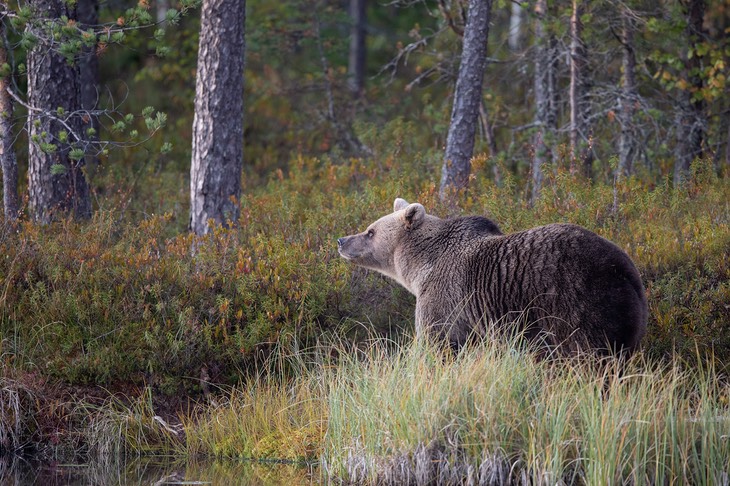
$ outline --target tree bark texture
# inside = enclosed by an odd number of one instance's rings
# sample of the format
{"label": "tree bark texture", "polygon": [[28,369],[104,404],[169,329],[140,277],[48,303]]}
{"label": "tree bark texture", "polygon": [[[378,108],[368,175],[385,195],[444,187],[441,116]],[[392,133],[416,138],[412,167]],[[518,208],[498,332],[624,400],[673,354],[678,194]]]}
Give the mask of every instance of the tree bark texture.
{"label": "tree bark texture", "polygon": [[367,23],[366,14],[367,0],[350,0],[350,11],[351,23],[348,68],[348,82],[349,88],[354,97],[359,98],[363,91],[365,86],[366,43],[366,27]]}
{"label": "tree bark texture", "polygon": [[[31,108],[28,119],[30,138],[38,138],[38,144],[32,141],[29,145],[29,162],[28,171],[30,216],[37,221],[46,224],[62,213],[71,213],[75,218],[82,219],[90,217],[91,207],[89,188],[83,169],[84,160],[74,161],[69,158],[70,145],[58,139],[60,132],[67,131],[69,141],[77,141],[76,136],[81,136],[81,120],[77,113],[80,107],[79,96],[79,69],[77,65],[70,65],[62,55],[58,54],[47,35],[39,35],[40,42],[28,53],[28,101]],[[61,0],[34,0],[32,4],[42,17],[50,19],[66,15],[70,19],[76,19],[76,10]],[[47,154],[41,148],[40,143],[56,144],[56,150]],[[63,115],[58,115],[58,108],[63,108]]]}
{"label": "tree bark texture", "polygon": [[467,188],[470,171],[470,160],[472,156],[482,94],[482,85],[486,62],[487,44],[492,4],[492,0],[470,0],[468,9],[463,41],[462,56],[455,90],[454,99],[440,186],[440,197],[442,201],[448,200],[450,193]]}
{"label": "tree bark texture", "polygon": [[509,34],[508,35],[508,46],[512,51],[516,51],[521,48],[522,40],[521,30],[522,32],[523,9],[520,1],[514,0],[511,5]]}
{"label": "tree bark texture", "polygon": [[535,7],[535,53],[534,70],[535,124],[537,128],[534,139],[534,153],[532,161],[531,174],[532,183],[531,192],[531,202],[535,202],[540,195],[544,177],[544,166],[552,161],[552,152],[550,146],[554,138],[554,127],[557,117],[556,112],[555,49],[551,37],[548,33],[545,24],[545,17],[547,13],[547,0],[537,0]]}
{"label": "tree bark texture", "polygon": [[591,176],[592,157],[589,146],[590,136],[588,122],[588,113],[586,73],[587,63],[587,50],[582,37],[583,27],[581,17],[584,11],[584,5],[582,0],[572,0],[570,59],[570,87],[569,91],[570,105],[570,137],[571,169],[575,169],[578,163],[583,167],[583,171],[586,176]]}
{"label": "tree bark texture", "polygon": [[625,5],[622,9],[623,38],[622,43],[622,61],[623,75],[618,118],[621,126],[621,132],[619,142],[619,160],[616,174],[620,177],[629,177],[633,172],[633,162],[636,155],[637,145],[637,137],[634,117],[638,100],[638,93],[636,79],[636,64],[634,34],[635,30],[634,21],[628,9]]}
{"label": "tree bark texture", "polygon": [[[689,174],[692,161],[703,155],[703,144],[707,129],[707,119],[704,100],[693,98],[690,90],[681,90],[676,116],[677,142],[675,151],[674,184],[682,184]],[[688,49],[694,50],[698,44],[702,41],[704,12],[706,7],[705,0],[689,0],[682,4],[686,6],[687,25],[686,32]],[[703,81],[700,74],[702,67],[701,57],[697,55],[689,56],[685,54],[684,65],[684,75],[694,89],[699,91],[703,86]]]}
{"label": "tree bark texture", "polygon": [[[18,171],[17,162],[13,146],[13,134],[12,125],[14,104],[7,90],[10,85],[10,74],[8,77],[0,78],[0,155],[3,178],[3,191],[4,213],[5,221],[14,221],[19,216],[18,187]],[[8,62],[6,45],[6,35],[4,18],[0,23],[0,66]]]}
{"label": "tree bark texture", "polygon": [[202,5],[193,128],[191,176],[191,209],[190,230],[200,235],[208,231],[208,220],[212,219],[218,224],[225,225],[237,222],[240,210],[241,181],[243,162],[243,103],[245,36],[245,0],[205,0]]}
{"label": "tree bark texture", "polygon": [[167,12],[170,8],[168,0],[155,0],[155,9],[156,19],[158,23],[165,22],[167,17]]}

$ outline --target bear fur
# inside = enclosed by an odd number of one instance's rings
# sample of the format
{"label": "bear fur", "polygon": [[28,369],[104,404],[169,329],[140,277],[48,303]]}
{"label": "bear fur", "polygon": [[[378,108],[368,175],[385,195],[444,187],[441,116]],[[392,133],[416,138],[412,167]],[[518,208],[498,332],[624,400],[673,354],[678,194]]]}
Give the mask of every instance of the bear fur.
{"label": "bear fur", "polygon": [[341,256],[357,265],[377,271],[395,280],[416,296],[416,333],[445,341],[458,350],[471,336],[485,336],[487,332],[497,330],[521,333],[529,339],[558,350],[561,355],[572,355],[586,350],[600,354],[634,351],[646,332],[648,311],[645,293],[639,273],[628,255],[613,243],[580,226],[569,224],[552,224],[506,235],[489,219],[477,216],[442,219],[427,213],[422,205],[397,198],[394,203],[394,212],[375,221],[364,232],[338,239],[338,250]]}

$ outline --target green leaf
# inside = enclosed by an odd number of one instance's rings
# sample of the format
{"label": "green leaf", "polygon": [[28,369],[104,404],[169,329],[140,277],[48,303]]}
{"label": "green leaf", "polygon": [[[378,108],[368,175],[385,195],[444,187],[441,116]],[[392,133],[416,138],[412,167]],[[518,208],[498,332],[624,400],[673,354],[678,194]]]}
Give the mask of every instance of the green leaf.
{"label": "green leaf", "polygon": [[148,106],[144,108],[142,112],[142,116],[146,118],[150,117],[154,112],[155,111],[154,107],[150,106]]}
{"label": "green leaf", "polygon": [[76,161],[81,160],[85,155],[84,151],[79,148],[75,148],[69,151],[69,158]]}
{"label": "green leaf", "polygon": [[28,51],[32,49],[38,42],[38,38],[30,32],[26,30],[23,34],[20,41],[20,45],[23,49]]}
{"label": "green leaf", "polygon": [[58,147],[54,144],[41,142],[39,146],[44,153],[48,154],[52,154],[56,152]]}
{"label": "green leaf", "polygon": [[138,17],[139,23],[144,24],[150,24],[152,20],[152,18],[149,12],[145,10],[140,10],[142,11],[138,12]]}
{"label": "green leaf", "polygon": [[179,13],[176,9],[170,8],[166,13],[166,21],[170,23],[171,24],[175,24],[179,21],[179,17],[180,17]]}
{"label": "green leaf", "polygon": [[147,127],[150,131],[154,131],[158,130],[163,127],[166,123],[167,119],[167,115],[162,112],[157,112],[154,119],[150,117],[146,118],[145,121]]}
{"label": "green leaf", "polygon": [[149,117],[145,118],[145,122],[148,130],[153,131],[159,130],[161,128],[166,124],[167,119],[167,115],[162,112],[157,112],[155,118]]}
{"label": "green leaf", "polygon": [[164,58],[168,56],[170,51],[170,48],[166,46],[157,46],[155,52],[156,56],[162,58]]}
{"label": "green leaf", "polygon": [[68,132],[64,130],[63,130],[58,133],[58,138],[60,142],[64,143],[68,141]]}
{"label": "green leaf", "polygon": [[67,167],[62,164],[53,164],[50,169],[51,175],[62,175],[66,173],[67,171]]}
{"label": "green leaf", "polygon": [[173,145],[169,142],[165,142],[162,146],[160,150],[161,155],[162,154],[166,154],[172,151]]}

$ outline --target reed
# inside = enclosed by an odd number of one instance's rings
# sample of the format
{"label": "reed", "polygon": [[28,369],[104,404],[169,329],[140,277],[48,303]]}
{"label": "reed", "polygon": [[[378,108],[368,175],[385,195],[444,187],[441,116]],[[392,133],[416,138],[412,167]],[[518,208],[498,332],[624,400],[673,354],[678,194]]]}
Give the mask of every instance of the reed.
{"label": "reed", "polygon": [[389,356],[376,344],[365,360],[350,360],[338,369],[328,398],[329,418],[323,461],[328,474],[359,483],[437,482],[447,484],[478,484],[512,482],[528,484],[639,484],[662,483],[723,484],[728,481],[730,449],[730,416],[727,402],[728,386],[713,369],[701,364],[692,367],[679,363],[661,365],[638,356],[626,363],[615,361],[599,362],[585,357],[573,360],[538,360],[529,352],[490,341],[450,359],[422,343],[406,347]]}

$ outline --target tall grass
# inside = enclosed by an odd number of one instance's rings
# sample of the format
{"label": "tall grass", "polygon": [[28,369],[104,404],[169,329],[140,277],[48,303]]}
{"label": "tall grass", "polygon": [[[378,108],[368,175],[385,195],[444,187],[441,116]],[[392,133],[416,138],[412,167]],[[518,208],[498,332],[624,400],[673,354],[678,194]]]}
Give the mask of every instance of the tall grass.
{"label": "tall grass", "polygon": [[489,341],[475,349],[467,350],[452,360],[422,343],[403,348],[390,357],[376,344],[364,361],[352,359],[338,369],[328,398],[329,418],[323,461],[328,473],[355,482],[469,484],[513,482],[528,484],[667,484],[726,484],[730,477],[730,416],[727,399],[730,388],[711,368],[678,364],[663,365],[638,357],[624,364],[589,360],[538,360],[528,352]]}
{"label": "tall grass", "polygon": [[315,462],[321,453],[322,439],[325,433],[327,421],[327,411],[321,385],[313,374],[288,382],[273,378],[249,380],[240,386],[228,391],[220,402],[208,404],[200,409],[197,414],[183,419],[187,441],[185,453],[189,455],[201,455],[295,462]]}
{"label": "tall grass", "polygon": [[297,372],[289,379],[267,372],[226,391],[221,397],[182,417],[185,443],[175,442],[176,453],[191,457],[210,456],[320,463],[322,476],[358,484],[674,484],[727,484],[730,480],[730,388],[726,378],[701,359],[695,363],[658,361],[639,354],[627,362],[586,357],[571,359],[539,359],[529,349],[494,339],[468,348],[456,356],[424,342],[401,345],[378,338],[359,350],[334,349],[342,358],[334,366],[323,352],[300,352],[285,358]]}
{"label": "tall grass", "polygon": [[[320,464],[323,477],[359,484],[674,484],[730,484],[730,384],[709,362],[659,361],[639,353],[626,362],[585,357],[570,359],[541,359],[523,346],[493,338],[466,348],[457,355],[419,340],[405,345],[377,337],[361,347],[337,346],[277,355],[278,362],[235,386],[210,395],[207,401],[175,419],[156,416],[149,388],[137,399],[112,398],[98,405],[77,405],[71,419],[83,423],[84,445],[99,458],[153,454],[186,457],[242,458]],[[3,427],[8,430],[9,416],[5,410]]]}

